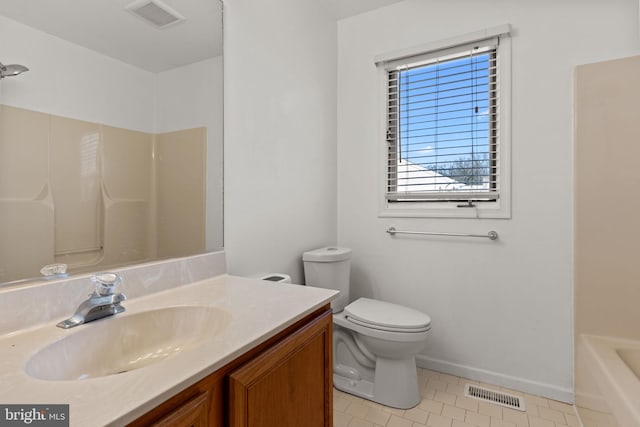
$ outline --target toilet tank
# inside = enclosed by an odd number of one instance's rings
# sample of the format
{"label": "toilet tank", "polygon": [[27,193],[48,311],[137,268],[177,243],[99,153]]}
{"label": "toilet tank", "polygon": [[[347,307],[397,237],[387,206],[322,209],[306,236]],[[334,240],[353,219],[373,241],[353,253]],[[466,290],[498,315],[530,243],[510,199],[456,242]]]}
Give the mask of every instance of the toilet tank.
{"label": "toilet tank", "polygon": [[342,311],[349,301],[350,275],[350,267],[351,249],[336,247],[325,247],[303,253],[304,271],[306,285],[340,291],[339,297],[330,304],[335,313]]}

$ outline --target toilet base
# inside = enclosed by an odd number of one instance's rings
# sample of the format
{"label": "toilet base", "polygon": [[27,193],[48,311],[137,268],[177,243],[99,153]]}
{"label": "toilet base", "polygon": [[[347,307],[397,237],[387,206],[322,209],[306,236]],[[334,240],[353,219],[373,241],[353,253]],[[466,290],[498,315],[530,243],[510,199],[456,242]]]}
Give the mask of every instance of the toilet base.
{"label": "toilet base", "polygon": [[339,390],[391,407],[402,409],[409,409],[415,407],[421,400],[417,380],[417,370],[414,358],[399,360],[386,359],[378,357],[376,361],[375,374],[375,382],[364,379],[352,379],[334,373],[333,378],[334,386]]}
{"label": "toilet base", "polygon": [[356,380],[343,377],[337,374],[333,374],[333,384],[336,389],[369,400],[375,401],[373,395],[373,383],[364,379]]}

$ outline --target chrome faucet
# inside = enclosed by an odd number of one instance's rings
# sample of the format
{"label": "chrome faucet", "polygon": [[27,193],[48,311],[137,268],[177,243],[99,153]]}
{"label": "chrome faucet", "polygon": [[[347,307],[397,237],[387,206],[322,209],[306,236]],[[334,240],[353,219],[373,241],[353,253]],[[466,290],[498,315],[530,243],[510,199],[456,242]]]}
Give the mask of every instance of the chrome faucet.
{"label": "chrome faucet", "polygon": [[121,305],[122,301],[126,300],[126,296],[121,293],[115,293],[116,289],[122,281],[122,277],[114,273],[106,272],[99,273],[91,277],[91,281],[95,284],[95,289],[93,293],[89,295],[89,298],[80,304],[76,311],[70,318],[58,323],[56,326],[66,329],[123,312],[126,308]]}

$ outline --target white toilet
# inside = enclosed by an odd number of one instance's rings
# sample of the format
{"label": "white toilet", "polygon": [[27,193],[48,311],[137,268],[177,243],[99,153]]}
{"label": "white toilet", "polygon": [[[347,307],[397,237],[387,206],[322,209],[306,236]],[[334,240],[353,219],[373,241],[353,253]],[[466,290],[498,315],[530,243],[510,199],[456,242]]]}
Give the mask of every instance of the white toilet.
{"label": "white toilet", "polygon": [[388,406],[405,409],[416,406],[421,400],[418,387],[415,357],[425,346],[431,323],[430,317],[420,311],[394,304],[362,297],[348,305],[351,249],[346,248],[326,247],[303,253],[303,259],[306,285],[339,290],[341,295],[332,303],[334,327],[333,334],[333,344],[334,386],[338,389]]}

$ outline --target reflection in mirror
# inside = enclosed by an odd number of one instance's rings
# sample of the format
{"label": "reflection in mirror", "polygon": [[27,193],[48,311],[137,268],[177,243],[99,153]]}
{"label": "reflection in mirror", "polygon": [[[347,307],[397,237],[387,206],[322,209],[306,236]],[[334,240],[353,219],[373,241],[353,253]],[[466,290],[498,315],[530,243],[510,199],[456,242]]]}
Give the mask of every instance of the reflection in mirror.
{"label": "reflection in mirror", "polygon": [[[1,0],[0,5],[0,39],[4,40],[0,68],[0,282],[14,282],[43,275],[63,273],[65,263],[70,273],[94,271],[164,258],[189,255],[222,247],[222,2],[218,0],[120,0],[103,2],[31,0]],[[146,17],[135,14],[132,7],[154,12]]]}

